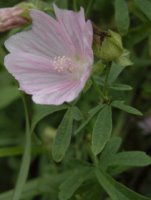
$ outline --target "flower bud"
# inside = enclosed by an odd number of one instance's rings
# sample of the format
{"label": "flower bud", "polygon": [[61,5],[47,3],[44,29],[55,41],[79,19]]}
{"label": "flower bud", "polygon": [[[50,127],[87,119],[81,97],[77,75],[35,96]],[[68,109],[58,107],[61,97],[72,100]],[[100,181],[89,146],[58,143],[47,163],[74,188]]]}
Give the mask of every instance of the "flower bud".
{"label": "flower bud", "polygon": [[5,8],[1,8],[0,11],[0,32],[4,32],[13,28],[16,28],[29,23],[31,22],[31,19],[29,13],[29,9],[33,7],[33,4],[27,3],[22,3],[13,7]]}
{"label": "flower bud", "polygon": [[94,48],[94,52],[96,55],[98,57],[102,59],[107,62],[108,62],[112,61],[118,58],[122,55],[124,49],[123,49],[121,37],[119,34],[110,30],[109,30],[104,37],[102,41],[100,39],[100,43],[98,39],[98,43],[96,43],[96,38],[95,41]]}

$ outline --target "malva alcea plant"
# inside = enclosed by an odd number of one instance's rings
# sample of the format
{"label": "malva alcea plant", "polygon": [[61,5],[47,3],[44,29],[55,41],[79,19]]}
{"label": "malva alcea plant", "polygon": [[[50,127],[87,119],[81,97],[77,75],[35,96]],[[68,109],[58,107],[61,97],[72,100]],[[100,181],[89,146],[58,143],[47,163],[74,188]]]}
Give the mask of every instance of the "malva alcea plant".
{"label": "malva alcea plant", "polygon": [[[25,3],[20,6],[25,11],[18,16],[28,20],[27,26],[17,33],[9,37],[4,44],[9,53],[5,57],[4,63],[7,69],[14,77],[18,81],[21,92],[25,110],[26,122],[26,136],[25,147],[21,152],[23,158],[14,193],[10,192],[0,195],[0,199],[6,197],[15,200],[36,198],[40,193],[40,198],[58,200],[125,200],[148,200],[150,199],[135,192],[116,180],[116,178],[120,173],[132,168],[137,167],[147,166],[151,164],[151,157],[140,151],[126,151],[118,152],[122,143],[121,138],[117,136],[126,120],[125,112],[136,115],[141,116],[141,112],[135,108],[126,104],[125,99],[122,94],[132,90],[131,86],[117,82],[117,79],[122,71],[128,66],[132,64],[129,51],[124,48],[121,35],[111,30],[101,30],[90,20],[85,17],[84,8],[79,6],[79,11],[58,8],[54,3],[49,14],[39,10],[33,4],[32,9],[28,9]],[[30,169],[30,160],[35,154],[35,148],[37,155],[39,164],[37,172],[38,178],[25,183]],[[49,115],[55,115],[54,112],[58,112],[57,124],[54,118],[42,120]],[[114,108],[118,109],[122,112],[121,118],[117,118]],[[123,2],[123,7],[127,5],[124,0],[116,0],[117,6]],[[91,2],[87,9],[87,16],[91,8]],[[37,126],[39,122],[43,123],[41,127]],[[33,98],[31,102],[28,94]],[[73,9],[77,10],[75,3]],[[52,154],[47,155],[48,150]],[[26,96],[28,99],[28,104],[26,101]],[[114,116],[114,125],[112,122]],[[61,162],[59,166],[57,162]],[[44,172],[45,176],[41,176]],[[128,28],[128,23],[125,29]]]}

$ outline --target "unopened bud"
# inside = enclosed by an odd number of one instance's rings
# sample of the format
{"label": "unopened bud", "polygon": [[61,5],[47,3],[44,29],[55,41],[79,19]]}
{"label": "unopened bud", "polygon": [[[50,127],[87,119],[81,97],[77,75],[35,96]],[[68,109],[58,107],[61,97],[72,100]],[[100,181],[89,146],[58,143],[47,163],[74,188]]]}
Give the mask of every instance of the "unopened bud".
{"label": "unopened bud", "polygon": [[26,19],[25,19],[21,17],[20,16],[20,15],[22,11],[23,10],[17,7],[13,7],[11,8],[4,8],[0,9],[0,32],[3,32],[8,30],[14,28],[18,27],[27,23]]}
{"label": "unopened bud", "polygon": [[121,56],[123,52],[124,49],[123,49],[121,36],[117,33],[110,30],[106,32],[106,34],[102,40],[99,41],[101,42],[95,40],[94,47],[94,51],[97,57],[98,57],[108,62],[115,60]]}

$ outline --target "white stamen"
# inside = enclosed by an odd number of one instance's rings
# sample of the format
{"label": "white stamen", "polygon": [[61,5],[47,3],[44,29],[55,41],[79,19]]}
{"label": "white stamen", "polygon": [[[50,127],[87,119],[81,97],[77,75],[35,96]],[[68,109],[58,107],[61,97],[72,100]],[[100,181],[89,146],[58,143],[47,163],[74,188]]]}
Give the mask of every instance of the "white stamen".
{"label": "white stamen", "polygon": [[54,67],[54,69],[58,71],[59,73],[64,71],[73,72],[74,67],[74,63],[69,57],[63,56],[62,57],[58,56],[59,57],[55,57],[52,63]]}

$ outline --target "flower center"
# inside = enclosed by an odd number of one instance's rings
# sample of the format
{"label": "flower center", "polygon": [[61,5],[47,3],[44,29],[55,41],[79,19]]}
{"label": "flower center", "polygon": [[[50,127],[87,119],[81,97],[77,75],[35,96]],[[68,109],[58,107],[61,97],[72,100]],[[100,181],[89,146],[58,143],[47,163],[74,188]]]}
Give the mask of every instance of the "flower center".
{"label": "flower center", "polygon": [[59,57],[55,57],[52,62],[53,66],[56,71],[60,73],[60,72],[64,72],[67,71],[71,73],[72,71],[73,73],[74,66],[75,64],[69,57],[63,56],[62,57],[58,56]]}

